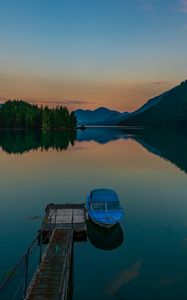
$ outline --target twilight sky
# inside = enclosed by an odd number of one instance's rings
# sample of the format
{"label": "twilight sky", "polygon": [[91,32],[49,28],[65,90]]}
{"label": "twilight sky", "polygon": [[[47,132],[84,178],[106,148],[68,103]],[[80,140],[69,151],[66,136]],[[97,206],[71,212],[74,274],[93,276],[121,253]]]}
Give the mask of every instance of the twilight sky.
{"label": "twilight sky", "polygon": [[0,101],[17,98],[27,100],[33,103],[42,103],[50,106],[60,104],[67,105],[69,109],[82,108],[95,108],[99,106],[105,106],[123,111],[132,111],[152,97],[166,90],[187,78],[187,0],[0,0]]}

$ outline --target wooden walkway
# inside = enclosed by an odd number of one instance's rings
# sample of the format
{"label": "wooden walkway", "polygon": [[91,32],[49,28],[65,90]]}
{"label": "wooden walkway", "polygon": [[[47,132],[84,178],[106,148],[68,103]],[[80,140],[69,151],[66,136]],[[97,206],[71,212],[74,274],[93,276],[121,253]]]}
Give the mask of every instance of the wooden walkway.
{"label": "wooden walkway", "polygon": [[32,281],[27,291],[26,299],[29,300],[62,300],[67,299],[68,291],[68,285],[71,266],[72,247],[73,239],[73,233],[71,229],[55,229],[52,234],[50,242],[46,251]]}
{"label": "wooden walkway", "polygon": [[46,213],[39,231],[41,236],[40,243],[45,244],[49,243],[38,268],[27,290],[26,296],[26,300],[66,300],[68,296],[70,272],[72,267],[72,252],[73,242],[77,240],[87,240],[87,232],[85,208],[85,204],[49,204],[46,208]]}

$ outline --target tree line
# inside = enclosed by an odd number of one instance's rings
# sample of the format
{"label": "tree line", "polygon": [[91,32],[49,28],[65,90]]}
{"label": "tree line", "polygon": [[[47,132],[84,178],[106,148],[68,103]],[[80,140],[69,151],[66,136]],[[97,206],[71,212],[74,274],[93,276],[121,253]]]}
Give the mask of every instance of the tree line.
{"label": "tree line", "polygon": [[76,117],[74,112],[69,112],[67,108],[62,106],[58,106],[55,108],[48,108],[47,106],[43,107],[44,106],[38,107],[37,105],[33,105],[21,100],[14,100],[12,101],[10,100],[1,106],[0,111],[0,128],[9,128],[42,129],[67,128],[71,129],[75,128],[77,124]]}

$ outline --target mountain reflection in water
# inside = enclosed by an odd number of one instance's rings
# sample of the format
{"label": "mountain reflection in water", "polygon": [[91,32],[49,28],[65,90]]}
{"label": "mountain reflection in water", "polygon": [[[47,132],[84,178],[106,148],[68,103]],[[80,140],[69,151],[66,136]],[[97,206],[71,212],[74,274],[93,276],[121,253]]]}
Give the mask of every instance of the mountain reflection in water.
{"label": "mountain reflection in water", "polygon": [[102,144],[115,140],[122,139],[126,140],[130,138],[138,142],[150,152],[167,160],[174,164],[180,169],[187,172],[187,136],[185,131],[173,130],[175,129],[167,130],[160,130],[146,129],[136,128],[130,127],[132,128],[89,128],[82,132],[77,132],[77,141],[95,141]]}
{"label": "mountain reflection in water", "polygon": [[171,162],[183,171],[187,172],[187,136],[184,131],[169,130],[171,131],[166,130],[158,131],[150,129],[133,128],[113,128],[95,127],[84,130],[71,131],[65,130],[39,131],[29,130],[22,130],[18,131],[14,130],[4,130],[0,131],[0,145],[2,150],[10,154],[22,154],[31,150],[41,149],[41,151],[50,149],[51,148],[59,151],[66,150],[70,145],[74,146],[75,141],[80,142],[88,141],[87,142],[93,141],[101,144],[105,144],[111,141],[122,139],[121,140],[133,139],[138,142],[150,152]]}
{"label": "mountain reflection in water", "polygon": [[185,132],[184,131],[180,131],[170,130],[172,131],[165,130],[161,131],[145,130],[147,131],[142,131],[141,135],[135,137],[135,140],[139,142],[143,146],[150,152],[155,154],[171,162],[177,166],[180,169],[187,173],[187,136]]}

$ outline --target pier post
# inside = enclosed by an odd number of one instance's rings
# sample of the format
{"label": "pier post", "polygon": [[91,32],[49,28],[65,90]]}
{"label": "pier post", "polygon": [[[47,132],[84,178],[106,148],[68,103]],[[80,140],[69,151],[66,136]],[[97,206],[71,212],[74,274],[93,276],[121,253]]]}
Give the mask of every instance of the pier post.
{"label": "pier post", "polygon": [[43,238],[43,231],[40,231],[40,235],[39,239],[40,241],[40,245],[39,258],[39,265],[41,262],[42,252]]}
{"label": "pier post", "polygon": [[24,299],[25,299],[27,291],[28,281],[28,273],[29,261],[30,247],[25,255],[25,278],[24,293]]}

